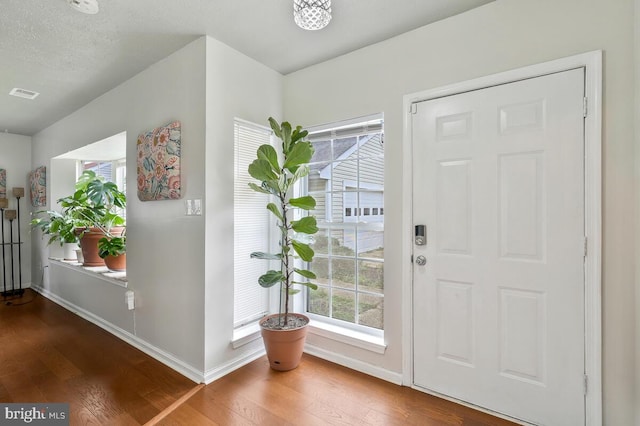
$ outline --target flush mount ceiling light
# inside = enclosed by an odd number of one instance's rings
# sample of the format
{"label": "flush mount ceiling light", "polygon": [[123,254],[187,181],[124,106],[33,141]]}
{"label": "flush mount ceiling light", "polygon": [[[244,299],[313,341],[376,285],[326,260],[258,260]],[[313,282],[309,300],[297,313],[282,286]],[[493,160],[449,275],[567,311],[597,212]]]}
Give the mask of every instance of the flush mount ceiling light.
{"label": "flush mount ceiling light", "polygon": [[327,26],[332,18],[331,13],[331,0],[294,0],[294,22],[301,28],[307,30],[318,30]]}
{"label": "flush mount ceiling light", "polygon": [[74,9],[80,12],[87,14],[96,14],[99,12],[99,8],[97,0],[67,0],[67,3]]}

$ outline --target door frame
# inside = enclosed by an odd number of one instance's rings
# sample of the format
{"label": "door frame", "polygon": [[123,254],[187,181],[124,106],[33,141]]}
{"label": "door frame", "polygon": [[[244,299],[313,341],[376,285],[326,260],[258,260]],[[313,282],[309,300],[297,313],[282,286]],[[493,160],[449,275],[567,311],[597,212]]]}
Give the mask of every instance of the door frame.
{"label": "door frame", "polygon": [[412,188],[413,184],[411,106],[415,103],[462,93],[578,68],[585,68],[585,95],[587,99],[584,135],[585,140],[584,179],[585,186],[584,215],[588,250],[585,259],[585,316],[584,320],[585,338],[585,386],[587,391],[585,398],[585,423],[589,426],[600,426],[602,422],[602,313],[601,309],[602,179],[601,161],[602,149],[602,50],[597,50],[495,74],[449,85],[405,95],[403,99],[403,204],[403,233],[402,257],[404,263],[402,269],[403,338],[403,385],[417,388],[413,382],[413,286],[411,257],[413,250]]}

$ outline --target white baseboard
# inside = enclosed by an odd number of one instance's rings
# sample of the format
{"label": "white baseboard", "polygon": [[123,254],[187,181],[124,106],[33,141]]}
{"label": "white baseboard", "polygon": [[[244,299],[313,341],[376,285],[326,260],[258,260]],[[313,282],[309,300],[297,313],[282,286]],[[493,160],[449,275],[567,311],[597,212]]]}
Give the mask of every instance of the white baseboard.
{"label": "white baseboard", "polygon": [[32,285],[31,288],[50,300],[121,339],[162,363],[175,370],[196,383],[205,383],[205,376],[203,372],[185,363],[169,353],[149,343],[101,318],[90,312],[83,309],[36,285]]}
{"label": "white baseboard", "polygon": [[309,354],[343,366],[360,372],[398,385],[402,385],[402,374],[384,369],[349,357],[322,349],[312,345],[306,344],[305,347],[305,352]]}
{"label": "white baseboard", "polygon": [[235,359],[219,367],[206,371],[204,377],[204,383],[208,384],[220,378],[265,355],[265,351],[264,347],[260,347]]}

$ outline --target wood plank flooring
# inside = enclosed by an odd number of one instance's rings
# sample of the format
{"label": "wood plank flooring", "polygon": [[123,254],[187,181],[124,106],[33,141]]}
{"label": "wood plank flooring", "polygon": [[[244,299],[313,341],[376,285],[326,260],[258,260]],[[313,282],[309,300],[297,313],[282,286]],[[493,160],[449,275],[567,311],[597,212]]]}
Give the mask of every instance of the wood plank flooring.
{"label": "wood plank flooring", "polygon": [[157,424],[164,425],[308,425],[403,425],[436,426],[457,425],[480,426],[507,426],[513,423],[404,387],[398,386],[305,354],[301,364],[297,369],[287,372],[277,372],[270,369],[267,359],[263,357],[205,387]]}
{"label": "wood plank flooring", "polygon": [[195,383],[112,335],[28,289],[23,298],[10,300],[9,306],[0,296],[0,402],[70,402],[70,425],[141,425],[147,422],[196,385]]}
{"label": "wood plank flooring", "polygon": [[31,291],[27,291],[23,298],[0,304],[0,402],[70,402],[71,425],[232,425],[439,425],[498,426],[514,425],[510,422],[404,387],[397,386],[308,355],[296,370],[284,373],[271,370],[265,356],[207,386],[198,385],[103,330]]}

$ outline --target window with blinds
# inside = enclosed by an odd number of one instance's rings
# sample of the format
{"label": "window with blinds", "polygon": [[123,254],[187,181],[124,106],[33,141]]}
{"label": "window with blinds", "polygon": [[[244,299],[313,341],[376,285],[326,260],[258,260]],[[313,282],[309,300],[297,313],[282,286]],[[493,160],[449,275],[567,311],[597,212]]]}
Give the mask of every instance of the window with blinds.
{"label": "window with blinds", "polygon": [[270,252],[270,218],[266,205],[268,201],[268,196],[254,191],[247,185],[251,182],[256,183],[247,171],[250,163],[255,159],[258,147],[264,144],[271,144],[271,130],[256,124],[237,119],[234,122],[235,147],[234,164],[234,306],[234,327],[240,327],[261,318],[269,312],[269,290],[259,287],[258,278],[267,271],[269,265],[265,260],[250,259],[250,253],[257,251]]}

